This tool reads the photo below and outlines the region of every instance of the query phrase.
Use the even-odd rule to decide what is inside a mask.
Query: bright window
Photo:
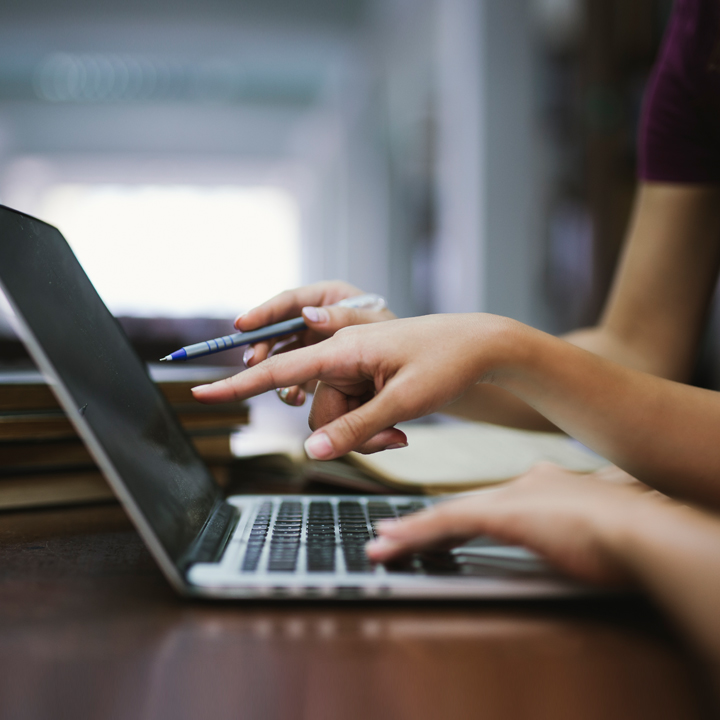
[[[180,317],[232,317],[283,290],[300,284],[299,211],[295,199],[286,191],[276,187],[59,184],[45,190],[35,214],[60,228],[109,309],[116,315]]]

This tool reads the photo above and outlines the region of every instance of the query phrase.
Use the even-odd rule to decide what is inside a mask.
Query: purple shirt
[[[720,0],[677,0],[660,55],[647,87],[641,121],[639,143],[639,178],[650,181],[676,183],[720,183]]]

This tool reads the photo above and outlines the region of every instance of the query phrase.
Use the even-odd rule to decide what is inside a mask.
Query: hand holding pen
[[[327,281],[284,292],[241,316],[235,322],[235,327],[244,332],[300,315],[308,329],[292,338],[285,337],[256,342],[245,351],[244,361],[247,367],[253,367],[273,354],[315,344],[333,335],[342,327],[394,319],[395,315],[387,308],[384,300],[376,295],[366,295],[359,289],[347,283],[336,281]],[[306,392],[313,390],[310,384],[303,388],[296,386],[278,389],[278,396],[287,404],[298,407],[305,402]]]
[[[272,354],[314,344],[332,336],[337,330],[350,325],[371,323],[395,318],[394,314],[387,309],[385,300],[378,295],[366,294],[353,286],[339,281],[319,283],[284,292],[235,319],[235,326],[240,332],[187,346],[163,358],[163,362],[176,362],[200,357],[244,345],[248,346],[244,355],[244,361],[247,367],[254,366]],[[278,396],[289,405],[302,405],[305,400],[305,391],[298,387],[278,389]]]

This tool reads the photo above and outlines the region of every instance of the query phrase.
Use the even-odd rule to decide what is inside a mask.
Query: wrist
[[[482,313],[476,313],[474,319],[478,329],[477,338],[473,339],[481,350],[479,354],[480,364],[478,368],[478,382],[491,384],[511,390],[515,379],[529,372],[542,344],[542,340],[545,334],[510,318]]]
[[[604,551],[610,554],[616,562],[624,567],[629,575],[641,581],[646,564],[647,547],[654,548],[657,544],[658,532],[663,542],[667,527],[673,527],[677,521],[676,515],[688,509],[653,491],[641,491],[632,489],[630,494],[619,503],[613,512],[597,518],[596,525],[597,537]]]

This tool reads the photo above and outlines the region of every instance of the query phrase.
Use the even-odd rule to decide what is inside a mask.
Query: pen
[[[177,362],[212,354],[226,350],[301,331],[307,328],[303,318],[299,317],[263,327],[252,331],[235,333],[183,347],[167,356],[161,358],[160,362]],[[368,294],[347,298],[335,304],[334,306],[380,310],[386,307],[386,301],[380,295]]]

